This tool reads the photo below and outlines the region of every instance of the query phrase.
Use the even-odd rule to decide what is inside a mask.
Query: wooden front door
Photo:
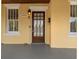
[[[32,14],[32,43],[44,43],[45,42],[44,38],[45,34],[45,12],[41,11],[40,12],[38,11],[33,11]]]

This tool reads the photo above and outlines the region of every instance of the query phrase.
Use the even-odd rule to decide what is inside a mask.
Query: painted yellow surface
[[[70,30],[70,22],[69,24],[70,16],[70,4],[68,0],[51,0],[50,6],[52,7],[50,7],[51,13],[51,44],[50,42],[51,47],[60,48],[76,48],[76,41],[77,41],[76,37],[69,37],[69,34],[68,34]]]
[[[27,35],[29,35],[28,31],[29,29],[28,27],[29,23],[29,19],[28,21],[27,16],[21,16],[19,18],[19,30],[18,34],[12,35],[7,33],[7,17],[6,19],[7,15],[7,9],[5,5],[2,5],[2,43],[9,44],[22,44],[27,42],[28,37],[31,38]],[[27,9],[27,6],[21,5],[19,9],[19,16],[21,13],[25,13],[27,15],[27,11],[26,13]],[[26,30],[27,28],[27,32]],[[24,11],[24,9],[25,9],[25,10]],[[21,11],[21,12],[20,13],[20,11]]]
[[[7,44],[27,44],[25,43],[29,44],[33,43],[32,42],[32,14],[30,18],[28,18],[28,10],[30,5],[33,5],[31,4],[21,4],[19,8],[19,29],[18,34],[16,34],[12,35],[7,33],[7,8],[3,3],[2,8],[2,14],[1,12],[2,16],[2,21],[1,19],[2,23],[1,21],[2,25],[2,29],[1,27],[2,31],[1,35],[2,33],[2,39],[1,37],[2,41],[1,39],[2,43]],[[48,17],[47,12],[46,10],[45,12],[45,30],[46,28],[45,33],[46,33],[45,36],[45,43],[48,44],[49,44],[49,25],[47,15]],[[32,4],[35,5],[40,5],[40,4]],[[44,4],[41,4],[41,6],[42,5]],[[29,28],[30,26],[31,28]]]
[[[70,4],[68,0],[51,0],[51,1],[48,6],[48,9],[44,12],[46,13],[45,16],[46,17],[45,20],[45,43],[50,45],[51,47],[58,48],[76,48],[77,38],[75,37],[69,37],[70,27],[70,21],[69,23],[70,17]],[[11,35],[7,33],[7,11],[6,11],[7,9],[5,5],[2,5],[1,22],[2,26],[1,31],[2,29],[1,34],[2,39],[1,37],[1,39],[2,43],[7,44],[27,44],[25,43],[30,44],[32,43],[32,18],[29,19],[28,16],[28,12],[27,12],[29,8],[29,4],[21,4],[19,10],[19,30],[18,34],[12,35]],[[51,23],[48,23],[48,18],[50,17],[51,19]],[[24,14],[24,16],[21,15]],[[31,28],[28,27],[31,26]]]

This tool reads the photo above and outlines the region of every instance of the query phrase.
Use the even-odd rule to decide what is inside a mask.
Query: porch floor
[[[72,48],[68,49],[70,48],[51,48],[47,45],[43,44],[39,44],[25,45],[4,45],[3,43],[1,50],[1,59],[76,59],[76,49]]]

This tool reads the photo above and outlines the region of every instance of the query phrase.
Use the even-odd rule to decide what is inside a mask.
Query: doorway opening
[[[45,12],[43,11],[33,11],[32,14],[32,43],[45,43]]]

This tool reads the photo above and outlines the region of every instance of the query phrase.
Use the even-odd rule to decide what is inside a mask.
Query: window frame
[[[18,9],[19,11],[19,8],[7,8],[7,30],[8,34],[14,34],[12,35],[20,33],[19,32],[19,30],[17,31],[9,31],[9,23],[8,14],[8,10],[11,9]],[[18,15],[18,21],[17,19],[18,22],[18,26],[19,24],[19,12]],[[19,29],[19,25],[18,28]]]
[[[70,31],[71,29],[69,26],[70,30],[69,30],[69,37],[76,37],[77,36],[77,32],[72,32]],[[77,20],[77,17],[71,17],[71,13],[70,13],[70,19],[69,21],[71,26],[71,22],[75,21],[75,19]],[[70,8],[71,8],[71,5],[76,5],[77,6],[77,4],[76,1],[72,1],[70,2]],[[70,11],[71,12],[71,11]]]
[[[71,32],[70,30],[69,35],[71,37],[76,37],[77,33],[78,32]],[[70,17],[70,26],[72,21],[73,22],[76,21],[74,20],[78,18],[76,17]],[[71,28],[70,27],[70,29],[71,29]]]

